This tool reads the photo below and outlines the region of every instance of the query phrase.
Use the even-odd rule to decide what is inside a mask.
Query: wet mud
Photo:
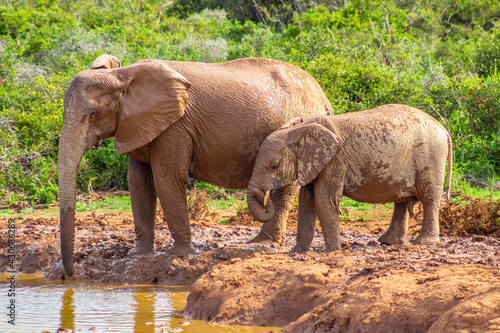
[[[138,284],[187,285],[192,287],[186,306],[181,315],[192,318],[209,320],[214,323],[283,327],[282,332],[452,332],[500,332],[500,208],[499,204],[470,200],[465,204],[443,204],[441,211],[442,236],[439,244],[426,246],[412,245],[411,240],[420,228],[421,212],[416,208],[416,218],[411,220],[407,244],[389,246],[378,243],[377,239],[390,223],[391,210],[382,208],[367,212],[346,212],[341,226],[343,250],[326,254],[319,227],[315,233],[312,250],[302,254],[290,254],[296,235],[296,212],[292,212],[288,222],[286,241],[282,247],[272,243],[246,244],[259,230],[260,225],[246,213],[237,216],[225,211],[211,212],[196,198],[190,203],[191,225],[196,253],[183,258],[164,253],[173,241],[159,211],[156,226],[156,254],[132,257],[129,253],[136,243],[131,213],[115,212],[86,212],[77,214],[75,250],[75,279]],[[56,214],[34,213],[8,217],[16,220],[16,264],[18,273],[44,274],[48,279],[61,279],[63,274],[59,250],[59,219]],[[0,219],[0,271],[7,271],[7,216]]]

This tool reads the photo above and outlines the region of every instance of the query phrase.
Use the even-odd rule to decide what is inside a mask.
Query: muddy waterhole
[[[182,318],[176,314],[186,306],[186,300],[190,287],[184,287],[153,285],[137,285],[106,283],[98,283],[91,281],[65,281],[47,280],[42,276],[26,274],[18,274],[15,296],[17,308],[15,326],[2,319],[0,323],[0,332],[55,332],[62,328],[69,332],[132,332],[136,333],[173,332],[198,333],[202,332],[213,333],[228,333],[232,332],[255,333],[272,330],[272,327],[231,326],[223,325],[213,325],[204,320],[195,320]],[[6,290],[8,274],[0,274],[2,290]],[[8,304],[5,298],[2,304]],[[7,296],[2,293],[3,299]]]

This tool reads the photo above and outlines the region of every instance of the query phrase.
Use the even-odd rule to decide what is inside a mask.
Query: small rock
[[[170,328],[170,332],[182,332],[183,330],[183,328],[177,327],[173,328]]]
[[[159,326],[159,327],[163,332],[163,330],[167,330],[170,329],[170,325],[166,323],[164,323]]]

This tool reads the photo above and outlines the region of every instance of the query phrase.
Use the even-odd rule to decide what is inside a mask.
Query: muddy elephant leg
[[[283,246],[285,240],[286,230],[286,223],[290,210],[300,188],[298,185],[288,185],[274,192],[270,197],[275,205],[275,216],[269,221],[263,224],[261,230],[255,237],[248,241],[248,243],[255,243],[270,240]]]
[[[408,209],[410,204],[410,200],[405,202],[394,202],[394,210],[390,225],[383,235],[379,238],[379,242],[386,244],[400,244],[404,242],[404,238],[407,232],[408,228],[409,217],[409,213]]]
[[[169,230],[174,241],[174,245],[167,250],[168,254],[183,255],[195,252],[191,242],[191,234],[187,201],[186,194],[186,187],[189,175],[189,165],[192,154],[192,142],[190,137],[182,137],[178,140],[166,139],[167,143],[161,146],[162,148],[161,152],[153,155],[152,167],[155,187]]]
[[[440,201],[442,194],[442,190],[437,190],[431,199],[425,200],[421,200],[423,208],[423,220],[422,227],[419,234],[414,241],[415,244],[433,244],[439,242],[439,215]]]
[[[174,245],[166,251],[170,254],[183,255],[194,252],[191,242],[191,232],[189,222],[188,208],[186,198],[186,193],[187,175],[185,182],[177,179],[162,179],[157,181],[155,176],[155,184],[162,209],[171,235],[174,240]]]
[[[341,249],[340,222],[340,209],[339,205],[342,197],[343,183],[338,183],[330,186],[322,185],[328,183],[317,180],[314,187],[315,206],[325,243],[326,249],[329,252]]]
[[[179,184],[166,181],[161,183],[164,185],[167,184],[162,190],[158,190],[158,196],[164,199],[160,201],[169,230],[175,243],[166,251],[170,254],[183,255],[195,252],[191,242],[191,232],[189,222],[189,217],[186,196],[186,192],[185,188],[187,183]]]
[[[299,199],[298,216],[297,239],[297,243],[291,252],[301,253],[309,250],[312,243],[314,233],[314,229],[317,217],[314,200],[314,187],[312,184],[308,184],[300,188]]]
[[[130,197],[137,241],[136,247],[132,250],[131,254],[145,254],[154,252],[154,229],[157,197],[154,189],[153,178],[150,166],[136,161],[131,158],[129,160],[128,180]]]

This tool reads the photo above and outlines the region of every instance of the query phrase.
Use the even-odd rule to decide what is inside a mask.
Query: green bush
[[[127,189],[127,179],[128,155],[117,155],[114,146],[114,138],[104,140],[99,148],[94,148],[88,151],[81,160],[78,176],[78,187],[85,191],[91,192],[95,190],[107,191]]]
[[[499,28],[495,28],[488,33],[483,36],[479,43],[475,57],[475,69],[478,74],[482,77],[487,77],[491,75],[496,74],[500,68],[500,32]]]
[[[80,71],[86,69],[97,56],[106,53],[117,55],[125,66],[146,58],[215,62],[245,57],[265,57],[292,63],[311,73],[322,86],[336,113],[356,111],[388,103],[404,103],[426,111],[448,127],[454,142],[455,169],[464,174],[491,182],[500,179],[500,117],[498,60],[500,56],[498,22],[500,3],[492,0],[389,1],[289,0],[178,0],[171,3],[157,0],[146,1],[86,0],[71,1],[42,0],[20,1],[13,0],[0,3],[0,205],[14,204],[19,201],[33,203],[57,200],[57,168],[58,140],[62,119],[64,94],[71,80]],[[88,151],[82,160],[78,180],[79,191],[127,189],[127,157],[114,153],[113,139],[108,139],[100,147]],[[197,186],[215,194],[223,192],[216,187],[198,182]]]

